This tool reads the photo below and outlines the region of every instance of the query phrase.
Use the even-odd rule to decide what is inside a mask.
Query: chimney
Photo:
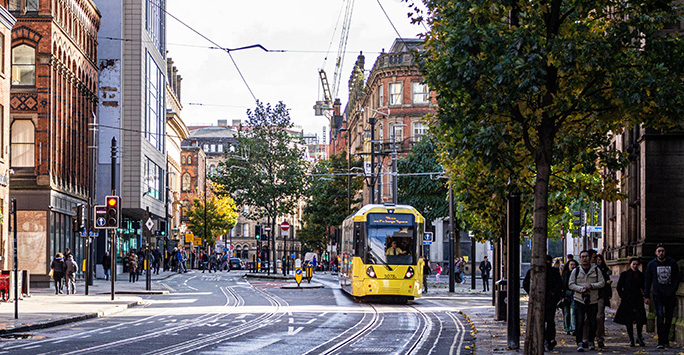
[[[338,97],[337,99],[335,99],[333,106],[334,115],[336,116],[340,116],[341,105],[341,101]]]

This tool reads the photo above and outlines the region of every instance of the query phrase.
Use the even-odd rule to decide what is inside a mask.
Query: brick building
[[[11,83],[10,79],[11,43],[11,31],[17,19],[4,7],[0,5],[0,223],[0,270],[6,270],[12,268],[12,253],[13,247],[12,238],[8,237],[9,213],[9,197],[10,193],[9,186],[9,144],[10,140],[9,129],[10,105],[10,95]]]
[[[17,19],[12,31],[11,42],[12,53],[10,117],[10,138],[11,167],[14,172],[10,179],[10,197],[17,199],[18,212],[19,268],[30,270],[32,283],[47,284],[50,259],[56,254],[70,248],[79,264],[85,256],[85,242],[72,228],[72,218],[78,205],[86,205],[92,190],[91,155],[89,151],[89,124],[93,122],[96,109],[98,73],[97,62],[98,31],[100,27],[101,14],[91,0],[37,0],[15,1],[1,0],[0,5],[5,6]]]

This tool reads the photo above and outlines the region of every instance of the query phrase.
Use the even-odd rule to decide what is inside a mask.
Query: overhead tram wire
[[[169,12],[164,8],[154,1],[151,1],[151,3],[162,11],[170,17],[177,21],[181,24],[201,37],[224,51],[228,54],[238,73],[254,100],[257,101],[257,99],[252,90],[238,66],[231,53],[231,50],[223,47],[203,34],[198,31],[181,20]],[[251,48],[256,47],[260,47],[265,50],[267,50],[260,45],[255,45],[247,47]]]
[[[399,40],[402,42],[407,49],[408,50],[409,48],[403,37],[402,37],[391,19],[381,3],[380,0],[376,0],[382,11],[392,27],[397,35]],[[408,53],[412,56],[413,56],[413,52],[412,54],[410,50]]]

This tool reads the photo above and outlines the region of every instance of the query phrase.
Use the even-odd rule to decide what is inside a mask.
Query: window
[[[384,86],[385,85],[381,84],[378,90],[379,99],[378,106],[381,107],[384,105]]]
[[[203,150],[206,152],[209,152],[209,146],[208,144],[204,144],[203,146]]]
[[[165,0],[147,0],[146,9],[146,29],[155,46],[161,54],[165,53],[163,35],[164,37],[165,16],[161,14],[164,8],[165,10]]]
[[[378,128],[378,133],[377,131],[378,137],[378,139],[376,140],[382,141],[384,138],[384,131],[383,126],[381,123]]]
[[[11,127],[11,167],[34,167],[35,162],[34,151],[34,124],[29,120],[15,120]]]
[[[211,144],[211,152],[216,152],[216,146],[215,144]]]
[[[218,144],[218,152],[223,153],[224,153],[224,149],[223,144]]]
[[[412,84],[412,96],[414,104],[424,104],[429,103],[429,91],[427,85],[422,83],[414,82]]]
[[[164,89],[165,87],[163,74],[150,54],[148,52],[146,61],[147,81],[147,99],[146,122],[146,127],[145,134],[148,141],[155,146],[158,150],[163,151],[164,147],[164,143],[163,134],[165,118],[164,109]]]
[[[420,140],[426,133],[426,132],[428,128],[426,124],[422,122],[414,122],[413,125],[413,136],[416,141]]]
[[[249,224],[244,224],[243,227],[244,227],[243,232],[243,237],[249,237]]]
[[[180,161],[181,165],[185,165],[186,164],[185,161],[186,161],[185,156],[181,156],[181,157]]]
[[[402,103],[402,84],[400,83],[390,83],[389,86],[390,95],[389,100],[389,105],[401,105]]]
[[[5,38],[4,34],[0,33],[0,73],[5,74]]]
[[[9,0],[9,11],[20,11],[21,13],[25,13],[29,11],[38,11],[39,0]]]
[[[182,191],[185,192],[189,192],[191,188],[191,179],[190,174],[186,172],[182,176]]]
[[[22,44],[12,49],[12,85],[19,85],[34,86],[35,84],[36,69],[35,60],[35,48],[25,44]]]
[[[392,125],[390,127],[390,132],[388,133],[392,134],[393,138],[394,138],[394,142],[401,142],[403,139],[404,133],[404,126]]]
[[[157,199],[161,200],[162,196],[161,191],[163,191],[163,178],[162,180],[163,173],[160,167],[151,160],[148,157],[145,162],[144,170],[143,174],[144,178],[144,184],[143,188],[145,192],[149,192],[149,195]]]
[[[216,173],[216,167],[215,165],[211,165],[210,168],[210,176],[215,175]]]

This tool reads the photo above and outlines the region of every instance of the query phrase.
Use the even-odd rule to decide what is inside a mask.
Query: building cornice
[[[2,6],[0,6],[0,23],[6,27],[6,28],[11,30],[16,22],[17,20],[9,11]]]

